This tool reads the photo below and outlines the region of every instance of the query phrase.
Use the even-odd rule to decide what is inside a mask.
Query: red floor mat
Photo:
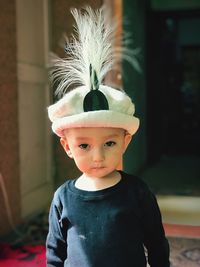
[[[183,225],[169,224],[164,224],[165,232],[167,236],[174,237],[179,237],[196,238],[200,238],[200,226]]]
[[[15,248],[10,245],[6,244],[0,244],[0,267],[46,267],[45,252],[45,246],[43,245],[32,246],[28,245],[21,247]]]
[[[15,248],[7,244],[0,244],[0,267],[46,267],[45,247],[43,245],[35,246],[26,245],[22,247]],[[194,238],[196,239],[169,237],[170,251],[170,255],[171,267],[200,267],[200,239]]]

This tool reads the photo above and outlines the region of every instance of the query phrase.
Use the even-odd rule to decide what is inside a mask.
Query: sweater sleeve
[[[168,240],[166,239],[164,230],[160,211],[156,198],[151,191],[147,188],[146,189],[144,193],[143,191],[141,203],[142,203],[142,223],[144,234],[144,246],[146,247],[148,254],[148,262],[151,267],[168,267],[170,266],[169,257],[169,247]]]
[[[62,211],[61,206],[58,201],[54,195],[54,198],[51,205],[49,215],[49,231],[47,236],[46,245],[46,253],[47,267],[63,267],[64,265],[64,261],[66,260],[67,256],[67,251],[66,236],[67,230],[64,230],[67,226],[63,224],[62,219]]]

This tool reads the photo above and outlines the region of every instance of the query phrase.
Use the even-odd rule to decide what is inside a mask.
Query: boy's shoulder
[[[150,197],[148,196],[153,195],[153,193],[145,181],[141,178],[135,175],[126,173],[125,172],[121,172],[122,176],[126,182],[128,190],[132,191],[130,192],[135,192],[136,195],[141,199],[145,197]]]
[[[126,183],[129,183],[130,187],[132,184],[132,186],[140,188],[145,190],[149,190],[149,188],[145,181],[141,178],[135,175],[127,173],[122,171],[121,174],[123,178],[124,179],[128,182]]]
[[[54,202],[62,201],[63,197],[64,199],[66,195],[69,187],[68,184],[75,180],[70,179],[68,180],[67,180],[62,184],[58,187],[54,193]]]

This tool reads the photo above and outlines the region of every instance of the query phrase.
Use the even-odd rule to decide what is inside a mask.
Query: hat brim
[[[132,135],[138,130],[139,126],[139,119],[134,116],[129,115],[114,111],[106,110],[100,110],[98,111],[86,112],[69,116],[57,119],[52,124],[52,128],[53,132],[57,134],[60,137],[64,137],[64,131],[67,129],[71,128],[92,127],[101,127],[120,128],[124,129],[129,133]]]

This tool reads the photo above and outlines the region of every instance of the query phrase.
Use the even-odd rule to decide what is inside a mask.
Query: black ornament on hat
[[[108,102],[105,95],[99,90],[99,83],[96,72],[92,67],[91,63],[90,65],[90,76],[91,86],[90,91],[85,97],[83,102],[83,106],[84,112],[102,110],[109,110],[109,107]]]

